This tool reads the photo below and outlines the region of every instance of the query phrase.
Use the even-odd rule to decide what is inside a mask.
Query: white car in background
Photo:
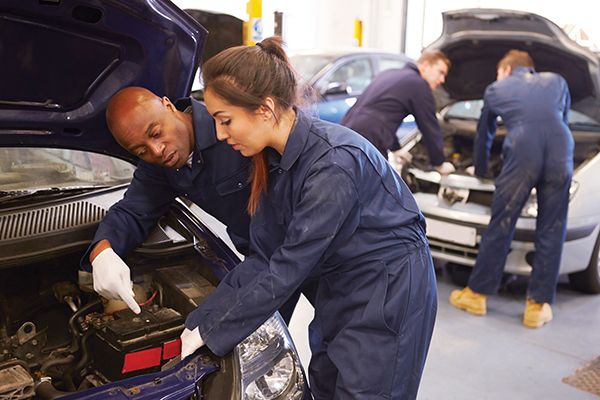
[[[473,145],[485,87],[495,80],[497,63],[509,49],[526,50],[533,58],[537,71],[551,71],[561,74],[568,82],[572,100],[568,123],[575,139],[574,162],[574,174],[571,188],[566,239],[561,261],[560,274],[568,274],[572,288],[589,293],[600,293],[600,103],[597,97],[600,93],[599,59],[597,55],[573,42],[561,29],[549,20],[534,14],[516,11],[485,9],[468,9],[444,13],[444,27],[442,35],[428,48],[442,50],[453,63],[444,85],[436,94],[441,111],[439,120],[445,137],[445,153],[456,168],[456,172],[443,178],[430,165],[418,131],[406,137],[401,143],[411,149],[412,163],[404,167],[403,174],[427,220],[427,234],[434,257],[456,265],[474,266],[482,234],[489,222],[495,179],[502,167],[501,150],[506,131],[500,120],[491,151],[488,180],[469,176],[465,171],[472,163]],[[506,273],[530,275],[535,253],[534,249],[537,208],[535,189],[521,212],[505,268]]]

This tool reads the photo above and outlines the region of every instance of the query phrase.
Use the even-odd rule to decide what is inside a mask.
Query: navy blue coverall
[[[570,108],[570,96],[566,81],[559,75],[547,72],[537,74],[532,68],[518,67],[513,70],[511,75],[488,86],[484,96],[484,103],[477,129],[474,153],[475,174],[482,177],[486,174],[488,158],[496,128],[496,117],[501,116],[508,133],[502,145],[503,167],[496,181],[489,226],[483,236],[475,266],[467,285],[474,291],[485,294],[494,294],[498,288],[515,229],[516,222],[532,188],[536,188],[538,207],[536,226],[535,255],[532,273],[528,289],[528,297],[540,303],[552,303],[554,299],[563,244],[565,237],[570,184],[573,172],[573,138],[568,126],[568,112]]]
[[[314,298],[315,315],[310,328],[311,361],[309,371],[312,392],[316,399],[415,399],[431,336],[437,308],[436,286],[433,266],[425,234],[424,220],[409,189],[383,157],[363,138],[346,128],[312,118],[298,110],[298,119],[281,156],[271,149],[267,149],[270,168],[268,189],[251,221],[251,255],[226,276],[214,292],[186,319],[186,327],[191,330],[197,327],[207,346],[217,355],[225,354],[263,323],[306,281],[318,281]]]
[[[176,197],[185,196],[227,226],[228,233],[236,247],[243,255],[248,253],[250,219],[246,209],[249,196],[250,160],[242,156],[225,143],[217,140],[213,120],[203,104],[193,99],[186,98],[176,102],[177,108],[183,110],[191,106],[195,139],[192,167],[184,166],[178,170],[150,164],[140,160],[131,182],[122,200],[112,206],[101,222],[92,242],[81,262],[83,269],[90,271],[89,253],[95,244],[101,240],[107,239],[116,253],[123,257],[144,241],[151,229],[155,227],[159,218],[166,213],[169,206]]]
[[[421,76],[415,64],[408,64],[401,69],[391,69],[378,74],[342,119],[341,124],[354,130],[366,138],[387,158],[387,150],[395,151],[399,149],[399,143],[396,133],[402,122],[409,114],[414,116],[418,127],[423,136],[422,140],[427,149],[430,161],[433,166],[441,165],[445,160],[443,150],[443,135],[435,115],[436,111],[432,90],[427,82]]]

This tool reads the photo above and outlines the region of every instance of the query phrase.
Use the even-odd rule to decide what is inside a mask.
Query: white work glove
[[[440,165],[435,167],[436,171],[437,171],[442,175],[444,176],[449,174],[455,172],[455,168],[452,163],[446,162],[444,162]]]
[[[190,330],[185,328],[180,337],[182,343],[181,350],[181,360],[193,353],[198,349],[204,345],[204,342],[200,335],[198,327],[194,328],[196,329]]]
[[[141,310],[134,297],[134,293],[132,289],[132,282],[130,276],[130,269],[120,257],[109,247],[99,253],[92,262],[93,286],[95,291],[102,296],[108,299],[115,299],[124,301],[127,305],[134,313],[139,314]]]
[[[475,174],[474,166],[472,165],[470,166],[468,166],[465,170],[465,172],[469,175],[474,176]]]

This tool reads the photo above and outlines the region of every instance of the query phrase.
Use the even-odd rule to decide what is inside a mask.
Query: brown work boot
[[[550,304],[546,303],[538,303],[532,299],[527,299],[524,313],[523,322],[524,325],[529,328],[538,328],[551,321],[553,317],[552,310]]]
[[[487,296],[473,291],[468,287],[461,290],[453,290],[449,298],[450,304],[471,314],[482,316],[486,314],[486,302]]]

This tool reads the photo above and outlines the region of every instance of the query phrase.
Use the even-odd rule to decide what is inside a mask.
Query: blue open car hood
[[[208,32],[192,18],[167,0],[88,0],[84,2],[76,0],[1,0],[0,5],[0,127],[0,146],[39,146],[69,148],[100,152],[132,160],[136,158],[122,149],[112,138],[105,124],[105,107],[111,96],[125,86],[144,86],[159,95],[175,99],[189,93]]]

